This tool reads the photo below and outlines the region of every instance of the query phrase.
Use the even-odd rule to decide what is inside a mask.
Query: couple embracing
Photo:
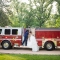
[[[37,44],[36,38],[35,37],[32,33],[32,31],[26,30],[24,36],[24,41],[22,43],[23,46],[24,42],[26,46],[33,49],[31,50],[33,51],[39,51],[39,46]]]

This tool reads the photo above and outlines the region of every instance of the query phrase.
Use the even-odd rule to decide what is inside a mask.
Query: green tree
[[[0,10],[0,26],[3,26],[1,27],[5,26],[10,25],[11,21],[10,23],[9,19],[3,10]]]
[[[10,19],[12,22],[13,23],[12,26],[17,26],[22,27],[20,26],[25,26],[24,19],[26,18],[24,18],[26,14],[25,15],[26,11],[26,3],[23,3],[17,0],[12,0],[12,4],[10,6],[12,10],[13,10],[11,16],[10,14]]]
[[[60,27],[60,18],[59,16],[56,20],[56,24],[55,25],[56,27]]]
[[[8,11],[5,13],[8,17],[9,18],[8,22],[10,20],[11,23],[9,24],[12,26],[19,27],[17,26],[22,27],[20,26],[26,27],[30,26],[37,27],[35,26],[44,27],[48,27],[46,26],[51,27],[55,27],[56,25],[56,20],[58,16],[59,15],[53,14],[55,15],[51,15],[52,7],[52,3],[56,0],[27,0],[30,2],[28,4],[24,2],[21,2],[21,0],[12,0],[10,1],[11,3],[7,8],[7,5],[5,5],[6,7],[5,9]],[[59,2],[58,4],[57,8],[59,6]],[[56,1],[58,2],[60,0]],[[60,10],[59,9],[59,11],[60,11]]]
[[[8,4],[7,6],[4,2],[4,0],[0,0],[0,26],[6,26],[11,24],[11,20],[10,22],[9,18],[6,13],[7,13],[7,9],[5,8],[8,8]],[[7,1],[8,0],[6,0],[6,1]]]
[[[52,7],[52,1],[50,0],[34,0],[34,3],[36,7],[35,11],[36,9],[35,14],[36,20],[38,21],[39,25],[39,27],[43,27],[44,26],[44,22],[49,19]]]
[[[25,20],[26,26],[37,26],[42,27],[43,26],[45,21],[49,19],[52,7],[52,1],[50,0],[29,0],[29,5],[28,3],[29,8],[28,6],[29,10],[29,12],[27,9]],[[50,5],[50,6],[49,7],[49,5]],[[34,9],[34,7],[35,7],[35,8]]]

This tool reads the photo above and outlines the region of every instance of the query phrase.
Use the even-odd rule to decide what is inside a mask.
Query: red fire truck
[[[33,33],[34,37],[35,36],[38,43],[38,47],[39,46],[46,49],[47,50],[53,50],[58,47],[60,47],[60,28],[38,28],[40,29],[36,28],[30,28],[30,29]],[[22,44],[24,32],[25,29],[24,28],[14,27],[0,27],[0,45],[1,45],[3,49],[9,49],[15,46],[21,46]]]
[[[38,46],[40,46],[46,49],[47,50],[54,50],[56,48],[60,47],[60,28],[42,28],[38,29],[35,29],[35,36],[38,43]]]

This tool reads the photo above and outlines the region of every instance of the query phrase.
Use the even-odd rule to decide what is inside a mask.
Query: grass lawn
[[[34,55],[22,54],[0,54],[0,60],[60,60],[60,55]]]

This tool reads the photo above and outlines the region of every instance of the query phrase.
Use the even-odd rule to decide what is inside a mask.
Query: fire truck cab
[[[19,46],[21,45],[22,39],[22,31],[23,29],[22,28],[14,27],[0,27],[0,45],[1,45],[3,49],[9,49],[16,45]]]

